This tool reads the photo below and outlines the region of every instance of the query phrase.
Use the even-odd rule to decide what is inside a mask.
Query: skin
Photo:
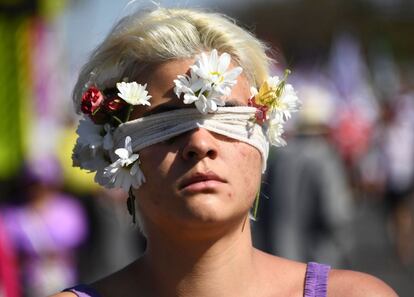
[[[135,192],[148,241],[147,250],[142,257],[122,270],[92,285],[104,296],[153,296],[162,297],[181,296],[214,297],[249,296],[303,296],[303,287],[306,265],[264,253],[252,247],[248,214],[259,186],[261,174],[261,157],[257,149],[247,144],[221,136],[200,128],[183,134],[168,141],[151,146],[140,151],[141,167],[147,180],[139,190]],[[152,96],[151,106],[135,111],[134,116],[138,117],[151,113],[180,108],[189,108],[173,95],[173,81],[178,74],[186,73],[194,60],[176,60],[157,65],[146,78],[149,92]],[[345,296],[349,297],[368,296],[398,296],[385,283],[369,275],[350,271],[332,270],[329,277],[328,296]],[[246,106],[250,94],[247,79],[242,74],[227,101]],[[195,174],[212,172],[222,180],[194,183],[190,187],[182,188],[182,183]],[[73,293],[59,293],[56,297],[72,297]]]

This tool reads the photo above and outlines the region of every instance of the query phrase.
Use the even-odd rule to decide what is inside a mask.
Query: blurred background
[[[263,181],[258,219],[253,224],[255,245],[269,252],[300,261],[317,260],[339,268],[352,269],[370,273],[386,281],[402,296],[412,296],[414,291],[414,224],[413,220],[414,164],[414,0],[260,0],[188,1],[160,1],[161,6],[196,7],[226,13],[271,45],[275,61],[272,71],[274,75],[281,75],[286,67],[293,70],[289,80],[297,90],[304,106],[286,130],[287,147],[271,152],[268,171]],[[125,195],[119,192],[103,190],[94,185],[92,176],[71,167],[71,151],[76,137],[75,132],[78,119],[71,102],[71,91],[80,68],[92,50],[104,37],[115,21],[141,7],[156,7],[152,1],[100,0],[0,0],[0,179],[0,297],[45,296],[79,282],[91,282],[124,266],[137,257],[145,247],[145,243],[127,213]]]

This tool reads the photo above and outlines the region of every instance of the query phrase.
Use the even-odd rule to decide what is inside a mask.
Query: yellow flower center
[[[224,77],[221,73],[216,71],[214,71],[210,72],[211,75],[216,76],[218,77],[218,81],[219,83],[223,82],[224,78]]]
[[[266,106],[271,110],[276,109],[283,109],[287,108],[286,103],[282,102],[281,98],[283,93],[287,77],[290,73],[290,70],[285,70],[285,74],[283,79],[275,86],[270,86],[266,80],[259,89],[259,93],[255,97],[255,103]]]

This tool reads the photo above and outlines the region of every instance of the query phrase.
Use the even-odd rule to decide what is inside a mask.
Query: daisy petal
[[[224,73],[226,71],[230,64],[231,58],[229,54],[227,53],[223,53],[220,57],[218,62],[217,71],[217,72],[222,73]]]
[[[242,68],[240,67],[236,67],[223,74],[223,76],[226,81],[232,81],[236,80],[238,76],[242,73]]]
[[[123,159],[127,159],[129,157],[129,153],[127,149],[123,148],[119,148],[115,150],[115,154],[119,156],[119,158]]]

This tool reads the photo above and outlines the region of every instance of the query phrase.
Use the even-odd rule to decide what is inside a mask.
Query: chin
[[[227,221],[233,221],[236,217],[243,218],[248,213],[249,209],[240,209],[241,205],[238,205],[233,201],[215,194],[199,194],[188,197],[185,198],[185,212],[188,219],[193,223],[197,222],[199,223],[210,224],[219,223],[221,224]]]

